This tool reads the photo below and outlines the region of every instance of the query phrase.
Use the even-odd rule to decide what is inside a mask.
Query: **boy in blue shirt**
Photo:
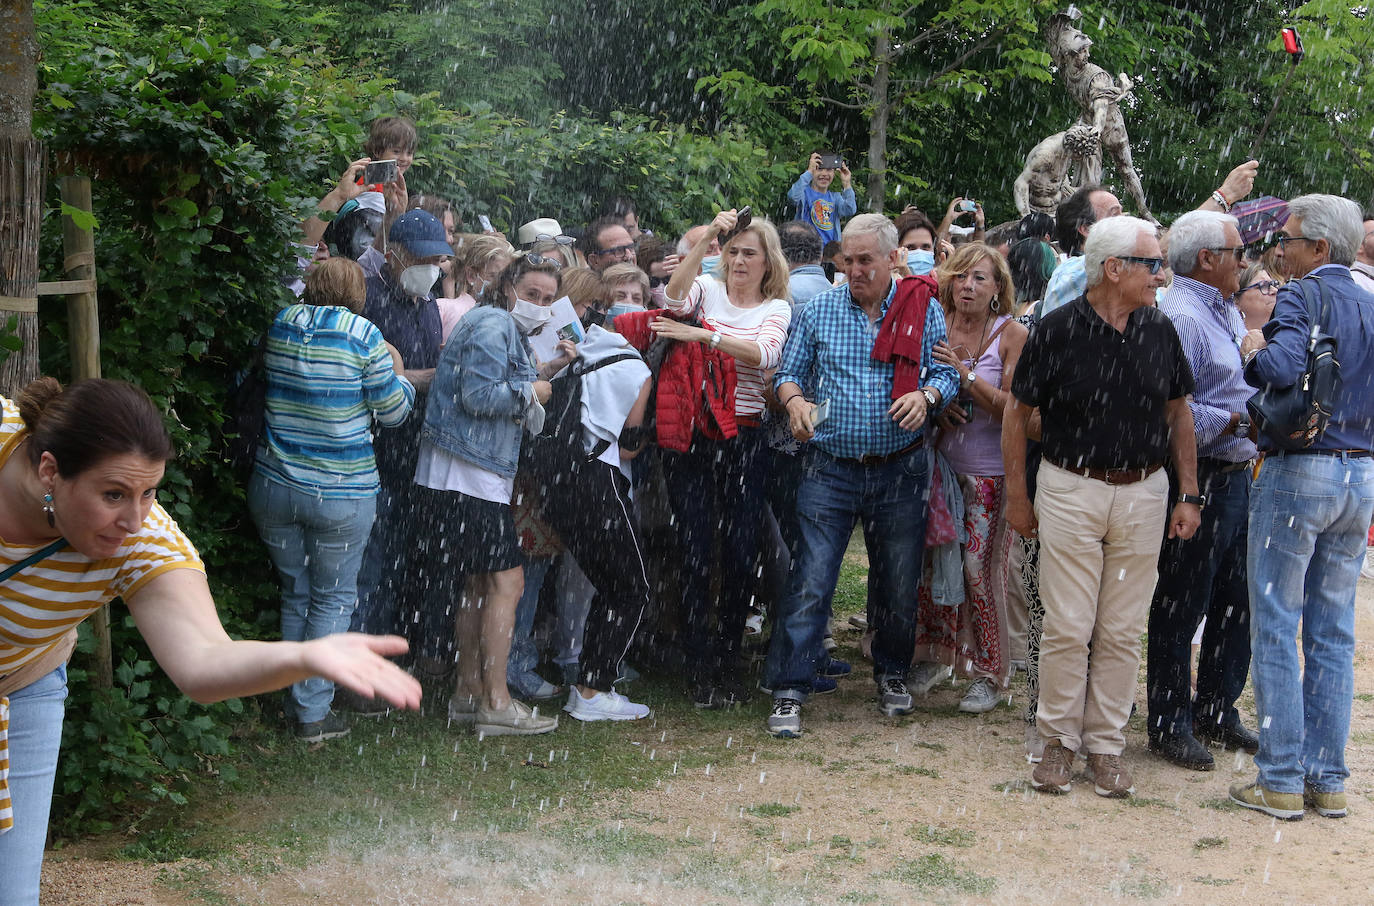
[[[851,185],[851,171],[842,160],[838,172],[844,189],[838,193],[829,190],[837,172],[835,168],[821,166],[823,153],[828,157],[834,156],[826,152],[816,152],[811,155],[808,169],[801,174],[788,192],[788,198],[797,205],[796,219],[806,222],[816,230],[823,243],[840,239],[840,218],[852,217],[857,210],[854,192]]]

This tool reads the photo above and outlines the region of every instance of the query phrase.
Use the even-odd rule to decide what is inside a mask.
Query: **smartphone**
[[[811,417],[813,429],[818,428],[828,419],[831,401],[828,399],[813,407]]]
[[[962,212],[967,212],[971,213],[976,211],[977,207],[977,203],[971,199],[965,199],[959,203],[958,210]]]
[[[819,167],[838,170],[844,168],[845,164],[845,160],[841,155],[835,154],[820,154]]]
[[[718,241],[722,246],[749,226],[752,221],[752,210],[751,206],[745,206],[737,211],[737,223],[732,229],[723,234],[718,237]]]
[[[490,219],[484,214],[479,214],[478,217],[479,222],[484,232],[493,232],[493,228]]]
[[[366,165],[363,180],[365,185],[389,184],[395,182],[399,174],[397,162],[394,158],[389,160],[374,160]]]

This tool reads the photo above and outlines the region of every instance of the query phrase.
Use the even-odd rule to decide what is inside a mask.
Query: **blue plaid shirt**
[[[892,454],[912,444],[923,432],[902,430],[889,414],[894,366],[871,358],[873,344],[895,294],[896,284],[893,280],[883,303],[881,316],[875,324],[852,298],[847,284],[822,293],[795,310],[781,362],[775,376],[775,388],[785,382],[794,382],[814,402],[830,401],[829,417],[817,429],[811,442],[831,456],[846,458]],[[933,299],[928,310],[922,338],[921,383],[940,392],[942,408],[958,392],[958,372],[951,366],[935,363],[931,354],[935,344],[948,336],[941,306]]]
[[[1255,457],[1257,449],[1253,440],[1225,433],[1233,412],[1246,412],[1246,402],[1255,391],[1245,382],[1239,347],[1246,330],[1240,312],[1216,288],[1177,274],[1158,307],[1172,322],[1194,375],[1195,389],[1189,401],[1196,435],[1197,455],[1232,462],[1244,462]]]

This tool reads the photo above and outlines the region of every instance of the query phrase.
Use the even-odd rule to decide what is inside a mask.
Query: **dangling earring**
[[[992,313],[996,314],[1000,312],[1000,297],[995,296],[992,301],[990,307]]]
[[[43,498],[44,503],[42,508],[49,527],[55,528],[55,513],[53,505],[53,499],[51,491],[46,491]]]

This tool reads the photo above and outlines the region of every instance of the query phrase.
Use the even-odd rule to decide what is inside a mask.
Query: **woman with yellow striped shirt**
[[[301,643],[232,641],[221,626],[196,549],[154,499],[173,446],[159,413],[143,391],[122,382],[89,379],[64,390],[53,379],[40,379],[24,389],[16,403],[1,397],[0,444],[0,866],[5,866],[0,906],[35,904],[66,696],[66,666],[80,622],[114,597],[122,597],[159,665],[192,698],[203,703],[270,691],[319,675],[368,697],[381,696],[399,707],[419,707],[420,685],[384,658],[406,650],[402,638],[341,634]]]

